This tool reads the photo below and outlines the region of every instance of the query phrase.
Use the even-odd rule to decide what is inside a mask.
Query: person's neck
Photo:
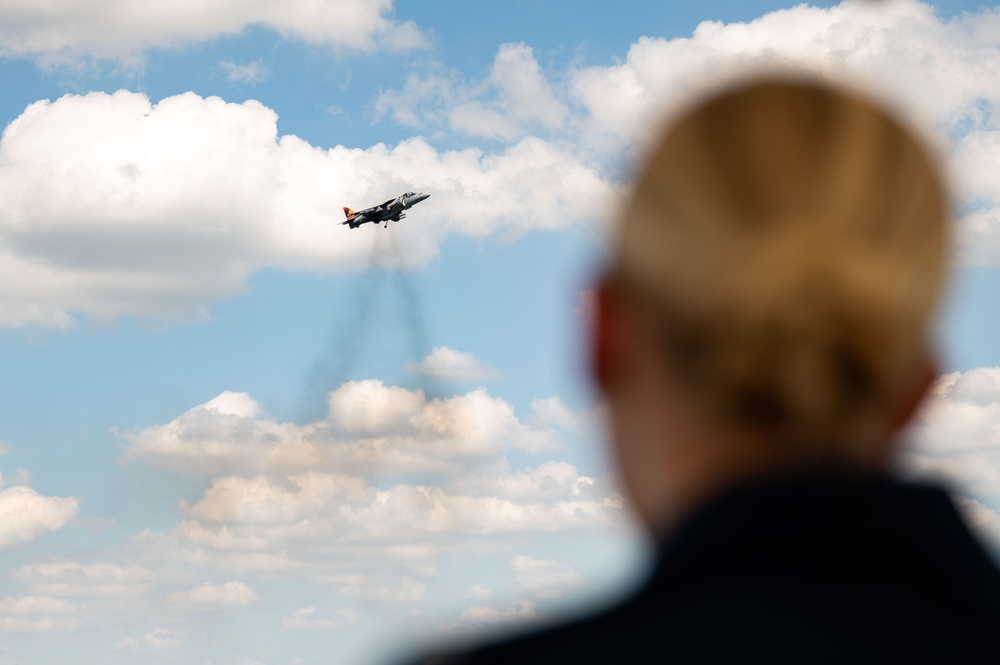
[[[701,506],[729,488],[772,478],[784,478],[822,473],[845,475],[885,473],[888,459],[866,460],[863,464],[835,453],[818,457],[800,457],[790,454],[788,447],[777,445],[764,435],[751,432],[742,432],[711,441],[694,441],[675,450],[669,464],[664,467],[664,487],[668,488],[663,497],[661,508],[648,520],[653,536],[658,539],[666,538],[677,526]]]

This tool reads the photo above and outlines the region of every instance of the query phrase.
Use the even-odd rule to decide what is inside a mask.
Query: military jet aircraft
[[[341,223],[348,225],[352,229],[369,222],[376,223],[384,223],[386,228],[389,221],[398,222],[406,216],[403,211],[428,198],[429,194],[408,192],[396,198],[387,201],[383,204],[356,212],[347,207],[343,208],[346,220]]]

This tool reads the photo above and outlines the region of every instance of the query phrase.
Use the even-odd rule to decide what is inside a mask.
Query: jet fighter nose
[[[410,204],[413,205],[417,203],[421,202],[427,199],[431,195],[422,193],[416,193],[411,199]]]

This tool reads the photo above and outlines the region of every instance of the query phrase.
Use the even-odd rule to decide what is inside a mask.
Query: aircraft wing
[[[364,209],[356,213],[356,217],[376,218],[381,210],[385,207],[384,206],[376,206]]]
[[[356,213],[356,217],[364,217],[366,221],[380,221],[392,215],[392,205],[395,201],[395,199],[391,199],[380,205],[365,209]]]
[[[348,225],[352,228],[356,228],[362,224],[369,222],[376,222],[380,221],[382,216],[383,206],[375,206],[358,211],[354,211],[345,207],[344,211],[347,219],[340,223]]]

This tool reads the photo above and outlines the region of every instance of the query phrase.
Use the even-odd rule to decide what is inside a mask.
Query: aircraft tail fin
[[[343,209],[345,216],[346,219],[351,219],[357,213],[351,209],[350,208],[345,206]]]

